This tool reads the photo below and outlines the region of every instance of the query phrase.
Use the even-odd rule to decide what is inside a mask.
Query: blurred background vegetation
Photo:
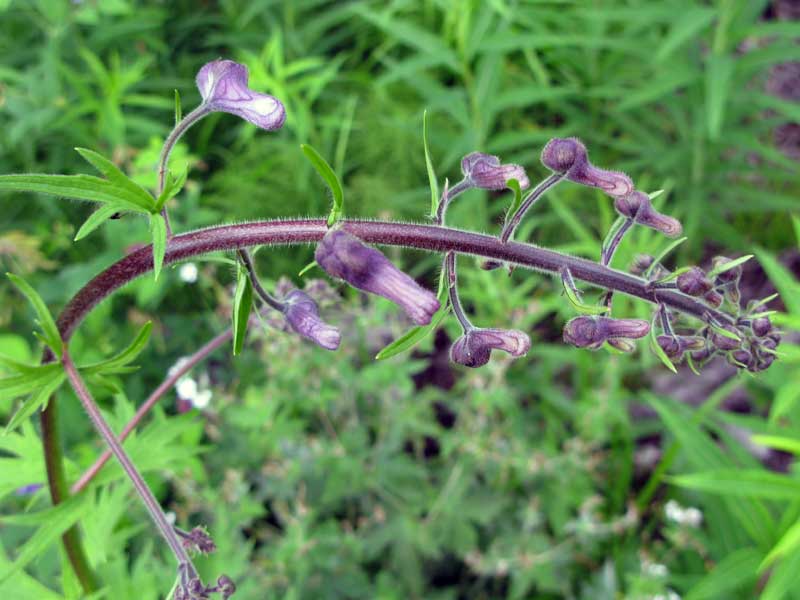
[[[126,445],[180,526],[206,523],[220,549],[197,563],[207,578],[225,572],[239,584],[238,598],[433,598],[800,598],[800,483],[795,456],[800,450],[800,358],[794,333],[800,329],[798,174],[800,123],[800,6],[791,0],[419,0],[415,1],[237,0],[171,2],[0,0],[0,172],[90,172],[73,148],[81,145],[103,153],[151,188],[160,144],[172,125],[173,89],[180,90],[185,112],[200,101],[192,77],[205,62],[222,56],[247,64],[253,88],[280,97],[289,115],[282,131],[267,134],[229,115],[214,114],[185,136],[173,161],[190,164],[189,184],[170,210],[177,231],[234,220],[325,214],[329,197],[298,145],[309,142],[327,157],[346,185],[348,215],[422,221],[430,202],[420,133],[425,108],[436,173],[455,180],[461,156],[477,149],[525,165],[533,182],[545,175],[537,154],[551,136],[581,136],[597,165],[627,171],[642,190],[666,189],[657,205],[682,221],[689,239],[672,257],[673,264],[708,264],[713,255],[757,254],[743,275],[744,301],[781,291],[775,320],[786,332],[782,359],[758,377],[741,375],[719,360],[697,377],[684,368],[674,377],[645,350],[631,357],[575,350],[560,343],[560,328],[571,312],[552,280],[527,272],[485,272],[462,260],[462,294],[478,325],[530,331],[534,349],[515,363],[497,355],[484,369],[469,371],[447,364],[448,343],[459,333],[451,321],[411,354],[375,363],[374,354],[408,326],[391,305],[334,287],[324,313],[346,333],[336,356],[277,330],[252,331],[247,352],[234,360],[224,348],[191,374],[209,403],[168,395],[140,433]],[[97,308],[77,333],[72,347],[80,362],[98,360],[124,345],[144,321],[153,320],[156,332],[135,373],[120,380],[118,391],[96,391],[109,419],[119,429],[171,365],[228,326],[233,272],[225,263],[204,260],[195,281],[190,268],[136,281]],[[92,276],[147,238],[146,223],[131,216],[112,222],[76,245],[71,239],[91,208],[51,198],[9,193],[0,200],[0,264],[29,279],[55,312]],[[87,494],[79,516],[89,556],[110,598],[156,598],[172,585],[173,564],[120,470],[111,465]],[[30,549],[33,529],[18,513],[48,506],[47,491],[21,487],[45,481],[37,422],[0,439],[0,592],[15,600],[81,597],[56,543],[35,546],[36,560],[4,580],[1,573]],[[516,237],[595,259],[614,214],[608,197],[566,183],[542,201]],[[31,313],[3,279],[0,285],[0,353],[26,361],[37,357]],[[100,443],[71,393],[59,393],[70,476],[75,477],[101,452]],[[453,204],[449,222],[476,231],[497,231],[509,198],[475,191]],[[311,259],[312,248],[265,249],[256,257],[265,280],[292,277]],[[613,265],[625,269],[637,252],[657,253],[666,243],[648,229],[628,236]],[[392,250],[389,255],[433,287],[438,258]],[[648,318],[649,306],[618,297],[615,314]],[[3,421],[15,407],[0,404]]]

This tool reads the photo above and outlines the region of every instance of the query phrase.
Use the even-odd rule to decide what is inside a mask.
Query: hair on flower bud
[[[565,325],[563,332],[564,341],[577,347],[592,349],[598,349],[609,339],[617,338],[638,339],[648,334],[650,330],[650,325],[648,321],[637,319],[617,319],[608,317],[588,316],[583,315],[572,319]]]
[[[676,282],[678,290],[685,294],[692,296],[703,296],[713,289],[713,284],[706,276],[705,272],[698,267],[691,267],[689,270],[679,275]]]
[[[473,328],[468,330],[451,345],[450,354],[451,360],[455,363],[474,368],[487,364],[490,358],[491,350],[495,349],[505,351],[515,358],[523,356],[529,351],[531,343],[529,336],[521,331],[515,330]]]
[[[440,306],[436,295],[417,284],[411,277],[396,267],[379,251],[364,244],[361,240],[341,229],[332,229],[327,232],[316,248],[315,258],[320,267],[333,277],[344,280],[355,288],[384,297],[398,305],[403,309],[413,322],[419,325],[427,325]]]
[[[649,197],[645,193],[635,190],[624,196],[615,197],[615,207],[618,213],[626,217],[633,219],[635,223],[657,230],[669,237],[678,237],[682,232],[682,225],[678,220],[658,212],[653,207]]]
[[[565,178],[579,184],[600,189],[612,197],[629,195],[634,189],[632,180],[624,173],[597,168],[589,162],[585,146],[576,138],[553,138],[545,146],[541,155],[541,162],[549,169],[557,173],[563,174]]]
[[[295,289],[284,296],[284,315],[288,323],[294,331],[325,349],[336,350],[339,346],[341,337],[338,329],[321,320],[316,302],[305,292]]]
[[[501,164],[499,157],[477,152],[473,152],[464,157],[461,162],[462,173],[474,187],[490,190],[504,190],[507,186],[507,182],[511,179],[516,179],[519,183],[521,190],[529,187],[530,183],[523,167],[515,164]]]
[[[204,65],[197,74],[196,83],[203,100],[203,105],[210,111],[226,112],[236,115],[265,130],[277,130],[283,125],[286,115],[284,106],[280,101],[271,95],[255,92],[248,87],[249,74],[246,66],[230,60],[219,59]]]

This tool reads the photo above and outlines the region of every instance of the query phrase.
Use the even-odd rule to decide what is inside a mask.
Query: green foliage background
[[[220,350],[193,374],[214,392],[208,409],[177,415],[174,393],[127,447],[180,525],[207,524],[220,549],[197,563],[207,578],[226,572],[239,584],[238,598],[669,598],[796,598],[800,573],[800,483],[793,459],[784,475],[762,468],[763,446],[753,447],[750,433],[780,437],[768,444],[795,452],[800,446],[800,374],[797,345],[783,343],[783,358],[755,379],[712,367],[700,379],[683,371],[674,379],[645,351],[631,357],[581,351],[560,344],[560,328],[571,312],[551,280],[525,272],[484,272],[465,259],[460,274],[463,295],[478,324],[531,331],[533,351],[515,363],[500,357],[475,372],[447,365],[447,339],[459,335],[451,321],[414,353],[375,363],[372,356],[407,326],[389,304],[340,289],[324,313],[346,331],[341,350],[334,356],[274,329],[254,333],[241,357]],[[773,20],[766,0],[598,0],[246,1],[188,2],[0,0],[0,172],[88,173],[74,146],[94,148],[151,188],[160,145],[171,126],[174,88],[188,111],[200,100],[192,79],[203,63],[221,56],[247,64],[253,86],[283,100],[289,116],[281,132],[267,134],[228,115],[213,115],[185,136],[172,162],[190,164],[189,183],[170,209],[176,231],[228,221],[326,213],[330,199],[299,146],[309,142],[325,156],[345,183],[348,215],[423,221],[430,202],[421,136],[425,108],[436,173],[456,180],[461,156],[478,149],[524,165],[533,181],[545,175],[537,154],[551,136],[580,136],[596,164],[626,171],[642,190],[665,189],[660,208],[682,220],[688,239],[675,258],[678,265],[753,252],[766,271],[746,269],[747,295],[783,294],[775,321],[789,333],[800,329],[799,282],[782,262],[800,238],[797,163],[773,144],[775,127],[800,120],[799,105],[764,91],[771,66],[800,58],[800,23]],[[111,598],[157,598],[170,588],[175,568],[118,467],[112,466],[67,514],[34,516],[50,504],[46,491],[20,497],[15,489],[45,480],[39,437],[34,423],[0,439],[0,592],[19,600],[81,597],[56,543],[31,544],[31,534],[55,540],[54,524],[79,519],[91,561]],[[71,343],[78,361],[97,361],[125,345],[145,320],[154,320],[154,335],[137,372],[119,379],[117,391],[96,390],[109,419],[119,430],[171,364],[228,326],[233,272],[220,262],[201,262],[197,283],[183,282],[176,269],[132,283],[94,311]],[[71,240],[90,208],[26,193],[0,198],[0,262],[32,282],[55,312],[92,276],[147,237],[146,224],[132,216],[110,223],[77,244]],[[608,198],[567,183],[543,201],[516,237],[595,259],[614,214]],[[31,314],[4,280],[0,285],[0,352],[21,360],[36,360]],[[69,472],[75,478],[102,449],[74,396],[59,393]],[[450,223],[473,230],[496,231],[510,197],[471,192],[452,206]],[[267,281],[294,275],[311,259],[311,247],[260,251],[259,268]],[[666,242],[648,230],[629,236],[613,263],[623,269],[638,252],[656,253]],[[391,251],[391,256],[433,287],[438,275],[436,257]],[[701,508],[704,522],[696,528],[665,518],[667,499]],[[618,297],[616,314],[648,318],[648,306]],[[745,415],[722,410],[731,392],[747,398]],[[27,551],[37,557],[21,571],[2,576]],[[762,562],[782,539],[774,562]],[[4,401],[0,415],[11,416],[14,406]]]

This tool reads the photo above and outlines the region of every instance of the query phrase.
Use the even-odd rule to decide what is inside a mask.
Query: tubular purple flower
[[[384,297],[400,306],[417,325],[427,325],[440,306],[436,295],[417,284],[413,279],[394,265],[379,251],[366,245],[356,237],[339,228],[327,232],[316,248],[315,258],[320,267],[333,277],[341,279],[358,289]]]
[[[563,332],[564,341],[578,347],[593,349],[599,349],[607,340],[615,338],[637,339],[643,337],[649,333],[650,325],[648,321],[637,319],[616,319],[608,317],[584,316],[572,318],[565,326]]]
[[[496,156],[489,155],[474,151],[463,158],[461,164],[462,173],[473,186],[484,189],[493,190],[502,190],[506,188],[508,180],[515,179],[519,182],[521,190],[530,187],[529,180],[522,166],[514,164],[501,164],[500,159]]]
[[[589,162],[585,146],[576,138],[553,138],[545,146],[541,155],[541,162],[549,169],[557,173],[563,174],[566,179],[586,186],[598,188],[613,197],[626,196],[634,190],[633,182],[627,175],[621,172],[604,170],[596,167]]]
[[[515,358],[523,356],[527,353],[531,345],[530,337],[522,331],[515,330],[473,328],[468,330],[451,346],[450,353],[451,360],[455,363],[474,368],[487,364],[490,358],[491,350],[496,349],[505,351]]]
[[[634,219],[635,223],[657,230],[669,237],[678,237],[682,232],[682,225],[678,220],[660,213],[654,209],[648,195],[642,192],[634,190],[629,195],[616,197],[614,202],[617,212],[626,217]]]
[[[248,70],[246,66],[233,61],[220,59],[208,63],[201,68],[196,77],[196,83],[203,100],[203,106],[209,111],[227,112],[240,117],[265,130],[279,129],[284,123],[286,115],[283,104],[273,96],[252,91],[248,86]]]
[[[703,349],[705,345],[705,341],[702,337],[692,336],[658,335],[657,342],[670,360],[680,360],[687,351],[695,351]]]
[[[294,331],[323,348],[330,350],[336,350],[339,346],[341,337],[338,329],[326,323],[320,319],[317,304],[309,295],[302,291],[294,289],[284,297],[284,315],[288,323]]]

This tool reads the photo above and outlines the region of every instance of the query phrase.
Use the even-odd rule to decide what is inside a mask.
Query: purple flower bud
[[[739,349],[741,346],[741,339],[739,331],[733,326],[726,325],[721,327],[736,336],[736,339],[718,333],[712,329],[710,332],[710,339],[713,345],[718,349],[723,351],[727,351]]]
[[[739,280],[742,274],[742,265],[740,264],[733,268],[719,274],[717,277],[720,282],[727,283],[731,283]],[[727,263],[731,262],[731,259],[723,256],[717,256],[712,259],[712,268],[716,268]]]
[[[476,187],[491,190],[502,190],[506,188],[509,179],[515,179],[519,182],[521,190],[529,187],[530,183],[523,167],[515,164],[502,165],[498,157],[477,152],[473,152],[464,157],[461,162],[462,174]]]
[[[760,317],[753,320],[751,324],[751,328],[753,333],[756,337],[764,337],[770,333],[772,326],[770,319],[767,317]]]
[[[731,364],[740,368],[748,368],[755,365],[752,354],[748,351],[743,349],[739,349],[732,352],[728,355],[728,359]]]
[[[252,91],[248,87],[248,71],[246,66],[229,60],[215,60],[203,66],[197,74],[196,83],[202,97],[204,106],[211,111],[227,112],[238,116],[265,130],[277,130],[283,125],[286,114],[283,104],[273,96]]]
[[[607,317],[585,316],[581,316],[571,319],[565,326],[563,332],[564,341],[578,347],[593,349],[600,348],[608,339],[617,338],[638,339],[648,334],[650,330],[650,325],[646,320],[632,319],[616,319]]]
[[[379,251],[366,245],[356,237],[339,228],[327,232],[317,247],[315,254],[316,262],[331,276],[345,281],[357,289],[382,296],[399,305],[417,325],[427,325],[440,306],[436,295],[417,284],[412,278],[397,268]]]
[[[284,297],[284,317],[294,331],[323,348],[330,350],[336,350],[339,346],[341,337],[338,329],[326,323],[320,319],[317,304],[309,295],[302,291],[294,289]]]
[[[635,275],[642,275],[649,269],[652,264],[654,260],[653,256],[642,254],[638,254],[635,258],[630,268],[630,272]]]
[[[451,360],[455,363],[470,367],[479,367],[488,363],[492,349],[502,350],[516,357],[524,356],[530,348],[531,343],[528,335],[518,330],[488,329],[474,328],[467,331],[451,346],[450,353]]]
[[[659,335],[656,341],[670,360],[680,360],[687,351],[694,351],[704,349],[705,342],[703,338],[694,336]]]
[[[718,308],[722,303],[724,298],[721,294],[714,290],[710,290],[712,291],[707,292],[703,297],[706,302],[714,308]]]
[[[634,190],[633,181],[624,173],[600,169],[592,165],[589,161],[585,146],[577,138],[554,138],[549,141],[544,148],[541,155],[541,162],[549,169],[557,173],[561,173],[569,180],[582,185],[598,188],[613,197],[629,195]]]
[[[642,192],[634,190],[628,195],[615,197],[615,208],[622,215],[633,219],[638,224],[649,227],[663,233],[669,237],[676,237],[682,233],[682,226],[678,220],[658,212],[654,209],[648,196]]]
[[[678,290],[685,294],[692,296],[700,296],[705,294],[712,290],[713,286],[712,282],[708,280],[703,270],[698,267],[692,267],[691,269],[678,276],[676,283]]]

